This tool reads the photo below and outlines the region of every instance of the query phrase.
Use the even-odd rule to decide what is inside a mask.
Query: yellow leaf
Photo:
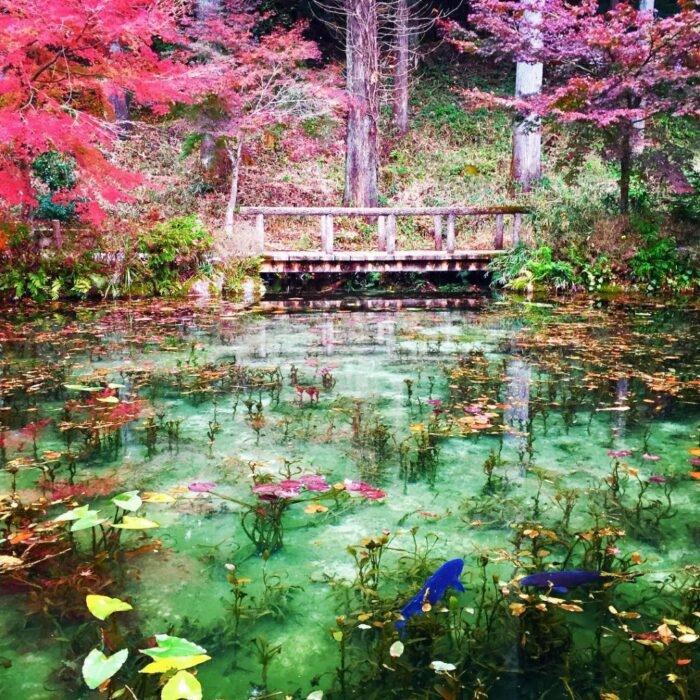
[[[510,612],[514,616],[519,616],[524,613],[526,609],[526,605],[519,603],[514,602],[509,605]]]
[[[313,514],[327,512],[328,508],[325,506],[317,503],[313,503],[305,506],[304,512],[308,514]]]
[[[693,633],[694,634],[683,634],[677,638],[679,642],[686,644],[695,642],[698,638],[698,635]]]
[[[574,612],[582,612],[583,608],[581,606],[574,604],[568,603],[564,603],[560,605],[561,608],[567,611]]]
[[[171,495],[165,493],[153,492],[145,492],[141,494],[141,498],[143,502],[160,504],[173,503],[177,500]]]
[[[190,656],[165,658],[159,659],[150,663],[139,672],[143,673],[152,674],[159,673],[165,673],[172,670],[183,670],[204,663],[212,658],[207,655],[194,655]]]
[[[0,555],[0,570],[17,568],[24,565],[24,561],[21,559],[13,556],[7,555]]]

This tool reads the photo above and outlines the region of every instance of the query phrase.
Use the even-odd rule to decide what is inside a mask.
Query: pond
[[[173,677],[201,683],[205,698],[700,698],[698,635],[700,628],[700,525],[697,518],[700,460],[698,307],[622,301],[550,303],[489,299],[418,309],[419,303],[370,303],[373,308],[272,303],[244,312],[228,304],[130,303],[5,310],[0,320],[0,595],[0,690],[5,698],[92,698],[80,672],[87,654],[122,655],[111,670],[105,657],[97,658],[91,678],[112,698],[160,698],[161,685]],[[444,562],[455,560],[449,577],[423,584]],[[195,684],[178,693],[171,684],[166,698],[199,697]],[[581,579],[551,577],[573,569]]]

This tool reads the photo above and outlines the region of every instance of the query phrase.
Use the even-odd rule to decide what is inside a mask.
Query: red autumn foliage
[[[111,121],[113,114],[110,98],[116,93],[129,94],[134,102],[158,114],[163,114],[174,100],[188,102],[191,98],[191,86],[184,80],[185,68],[170,58],[163,58],[154,49],[154,36],[166,41],[177,41],[176,22],[181,4],[175,0],[112,0],[105,2],[90,0],[0,0],[0,62],[3,68],[0,78],[0,210],[20,207],[25,210],[36,203],[30,179],[30,166],[36,156],[49,150],[58,151],[76,161],[78,182],[70,197],[80,201],[80,215],[93,222],[98,222],[104,217],[103,204],[129,199],[129,192],[140,180],[138,175],[115,166],[105,155],[118,133]]]

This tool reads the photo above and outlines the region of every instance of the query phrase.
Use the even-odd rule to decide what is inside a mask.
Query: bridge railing
[[[510,218],[509,236],[513,246],[519,241],[522,222],[522,215],[529,212],[528,208],[518,205],[504,205],[500,206],[480,207],[455,206],[451,207],[382,207],[368,208],[334,207],[240,207],[237,213],[241,216],[254,216],[256,220],[256,242],[264,251],[265,227],[266,217],[318,217],[320,221],[321,247],[322,252],[329,255],[334,252],[334,217],[351,217],[376,218],[378,234],[378,249],[392,255],[396,251],[397,217],[433,217],[434,247],[436,251],[444,251],[449,254],[454,253],[456,248],[456,221],[458,217],[495,217],[495,232],[493,242],[494,250],[503,250],[506,231],[506,218]]]

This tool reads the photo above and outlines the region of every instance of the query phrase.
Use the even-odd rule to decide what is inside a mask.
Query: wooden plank
[[[386,245],[387,241],[386,234],[386,216],[379,216],[377,220],[378,230],[378,247],[380,251],[386,251]]]
[[[262,214],[269,216],[322,216],[326,215],[341,216],[387,216],[391,214],[398,216],[446,216],[450,214],[457,216],[484,215],[527,213],[531,210],[523,205],[515,204],[475,207],[456,206],[444,207],[374,207],[370,208],[348,207],[240,207],[238,214],[244,216]]]
[[[504,233],[504,218],[502,214],[496,214],[496,232],[494,240],[494,248],[500,251],[503,247]]]
[[[260,250],[264,250],[265,231],[265,227],[264,214],[258,214],[256,217],[256,243],[259,249]]]
[[[512,237],[512,242],[513,246],[517,245],[520,241],[520,234],[522,218],[521,214],[518,213],[513,216]]]
[[[386,230],[386,253],[393,255],[396,251],[396,216],[392,214],[387,215]]]
[[[340,251],[332,255],[314,254],[308,251],[294,252],[284,251],[265,255],[261,269],[265,273],[287,273],[294,274],[307,272],[349,274],[355,272],[397,272],[480,271],[486,270],[493,257],[504,254],[503,251],[456,251],[454,255],[433,251],[400,251],[393,255],[387,252]]]
[[[443,223],[441,214],[434,217],[434,243],[436,251],[442,251],[442,237]]]
[[[333,253],[334,241],[333,220],[331,216],[326,215],[321,218],[321,248],[323,253],[327,255]]]
[[[447,219],[446,249],[448,254],[453,254],[455,250],[456,244],[455,216],[454,214],[453,214],[448,214]]]

